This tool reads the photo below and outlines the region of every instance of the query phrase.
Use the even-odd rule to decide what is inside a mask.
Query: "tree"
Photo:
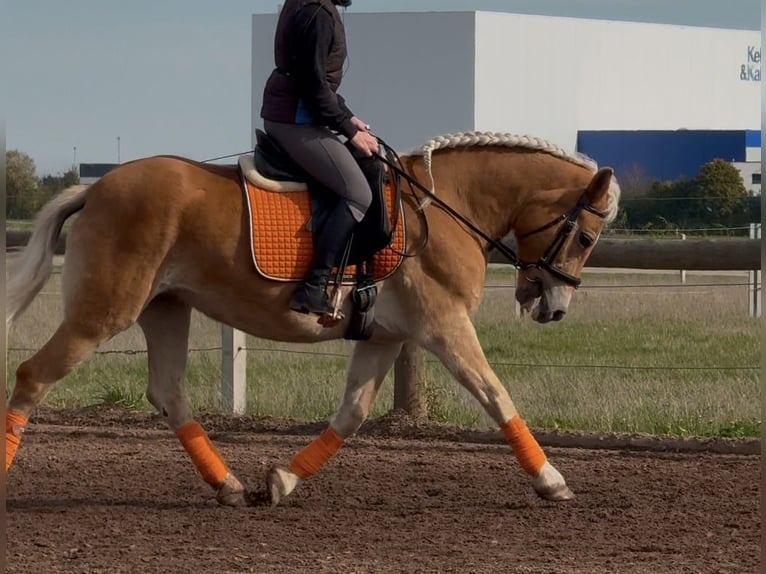
[[[619,183],[621,191],[621,197],[632,199],[645,197],[651,192],[652,180],[646,173],[639,163],[633,163],[620,170],[619,179]]]
[[[55,194],[73,185],[79,184],[79,174],[74,166],[64,173],[59,175],[46,175],[42,177],[40,181],[41,185],[45,190],[46,201]]]
[[[9,219],[25,219],[31,217],[41,205],[38,198],[39,183],[36,174],[36,168],[33,159],[28,155],[17,150],[8,150],[6,154],[6,214]]]
[[[639,163],[634,163],[622,169],[619,175],[619,183],[621,191],[621,204],[616,219],[610,226],[614,229],[627,228],[632,226],[631,222],[642,215],[647,203],[646,196],[650,194],[652,182]]]
[[[759,210],[747,193],[738,170],[731,164],[723,160],[715,159],[703,165],[694,178],[671,181],[654,181],[645,197],[629,197],[625,204],[627,227],[661,230],[674,230],[679,229],[741,227],[753,220],[754,214],[760,214]]]
[[[738,170],[730,163],[720,159],[715,159],[701,166],[699,173],[693,180],[696,196],[710,198],[709,205],[714,215],[722,222],[729,219],[737,212],[742,211],[748,194]]]

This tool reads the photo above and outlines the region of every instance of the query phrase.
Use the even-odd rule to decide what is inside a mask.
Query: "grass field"
[[[689,274],[685,285],[680,285],[678,273],[587,273],[564,322],[545,326],[514,317],[512,269],[497,266],[490,271],[484,301],[476,317],[476,325],[487,356],[530,426],[553,428],[712,436],[751,436],[760,435],[760,320],[747,317],[746,274]],[[248,337],[248,413],[310,420],[327,419],[334,411],[343,386],[343,376],[350,343],[342,341],[312,345],[288,345]],[[66,408],[103,403],[144,410],[151,409],[144,396],[147,367],[143,337],[135,326],[112,341],[55,387],[45,405]],[[193,317],[187,386],[193,408],[209,412],[220,411],[220,325],[196,313]],[[9,386],[16,366],[47,339],[60,319],[59,275],[55,275],[9,334]],[[432,419],[482,429],[492,424],[439,364],[428,358],[427,396]],[[392,407],[393,391],[390,375],[373,410],[373,417],[386,413]]]
[[[32,231],[34,224],[34,220],[6,220],[6,229],[14,231]]]

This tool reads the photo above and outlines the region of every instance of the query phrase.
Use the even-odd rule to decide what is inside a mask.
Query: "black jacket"
[[[343,66],[347,57],[345,31],[340,15],[331,0],[287,0],[280,15],[275,36],[275,57],[276,67],[270,76],[264,89],[261,117],[275,122],[323,125],[352,138],[358,130],[350,121],[353,114],[337,91],[342,79]]]

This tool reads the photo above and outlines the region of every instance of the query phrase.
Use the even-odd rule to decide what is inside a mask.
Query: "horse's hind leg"
[[[31,414],[35,408],[52,389],[56,382],[63,378],[79,363],[86,358],[102,343],[112,335],[104,330],[88,328],[71,320],[65,320],[48,341],[39,351],[19,366],[16,373],[16,381],[6,415],[6,471],[10,467],[19,445],[23,431]]]
[[[172,295],[161,295],[152,300],[139,317],[138,322],[146,337],[149,369],[147,399],[166,419],[169,426],[176,434],[203,479],[216,490],[218,502],[225,505],[236,506],[244,504],[244,488],[234,475],[230,473],[223,459],[200,424],[193,418],[183,384],[187,358],[191,311],[191,307]]]
[[[273,466],[267,475],[267,489],[273,506],[277,504],[294,490],[302,480],[306,480],[320,469],[335,453],[342,445],[345,439],[355,433],[368,416],[371,406],[384,379],[400,352],[402,343],[388,343],[382,344],[369,341],[362,341],[355,344],[346,376],[346,384],[342,401],[328,428],[310,444],[294,456],[288,468]]]
[[[422,342],[423,346],[437,356],[458,381],[474,396],[488,414],[500,426],[520,465],[532,478],[532,484],[538,495],[549,500],[566,500],[574,497],[560,473],[550,464],[541,448],[519,415],[508,393],[488,364],[473,326],[468,317],[441,317],[439,325],[432,326],[432,335]]]

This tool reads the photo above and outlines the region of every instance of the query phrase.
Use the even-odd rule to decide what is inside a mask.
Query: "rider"
[[[369,131],[369,126],[353,114],[337,91],[342,79],[344,63],[347,57],[345,31],[337,6],[348,7],[352,0],[286,0],[279,17],[275,38],[275,68],[265,86],[261,113],[265,130],[308,175],[337,194],[340,200],[327,219],[315,241],[314,259],[307,277],[290,302],[290,309],[304,313],[327,314],[333,312],[326,290],[330,274],[357,223],[362,220],[372,201],[372,189],[352,152],[368,158],[378,151],[378,141]],[[336,132],[346,137],[346,145],[340,140]]]

